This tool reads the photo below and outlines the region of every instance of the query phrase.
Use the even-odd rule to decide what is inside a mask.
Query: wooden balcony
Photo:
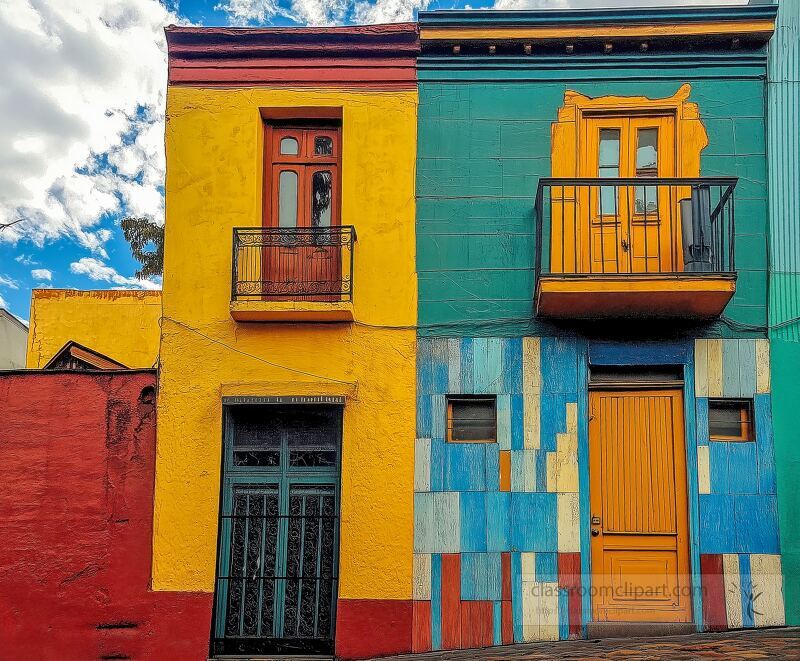
[[[733,196],[737,178],[549,178],[540,180],[535,205],[537,238],[535,308],[538,316],[559,319],[647,318],[652,319],[712,319],[719,316],[735,292],[736,276],[734,254],[735,221]]]

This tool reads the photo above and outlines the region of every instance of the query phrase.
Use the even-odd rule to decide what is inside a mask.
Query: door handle
[[[592,528],[591,531],[591,535],[594,537],[596,537],[600,535],[600,530],[597,528]]]

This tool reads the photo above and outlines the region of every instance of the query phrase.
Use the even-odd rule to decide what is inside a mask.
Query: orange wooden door
[[[577,199],[582,226],[578,229],[583,271],[593,273],[634,273],[671,271],[678,238],[677,191],[670,197],[669,187],[643,186],[595,186],[578,188]],[[675,176],[675,139],[674,118],[669,115],[649,116],[608,116],[587,118],[583,123],[583,138],[579,165],[581,176],[595,178],[650,178]]]
[[[687,486],[682,395],[680,390],[645,390],[591,391],[590,396],[590,488],[591,510],[592,605],[594,621],[691,622]]]
[[[340,226],[339,135],[337,130],[325,128],[270,128],[267,135],[268,153],[269,157],[265,225],[287,229],[277,245],[266,246],[264,257],[264,279],[292,299],[304,298],[317,301],[337,300],[341,282],[341,237],[337,230],[325,231]]]

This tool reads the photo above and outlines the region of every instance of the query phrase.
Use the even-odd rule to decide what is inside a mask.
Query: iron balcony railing
[[[302,228],[234,228],[232,268],[232,300],[304,300],[336,302],[353,300],[353,262],[356,233],[352,226]]]
[[[536,256],[535,269],[537,282],[540,275],[595,276],[629,274],[729,274],[735,272],[735,216],[734,191],[737,181],[736,177],[703,177],[699,178],[541,178],[535,201],[536,233]]]

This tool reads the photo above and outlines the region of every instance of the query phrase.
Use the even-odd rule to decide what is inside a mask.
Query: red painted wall
[[[207,659],[212,599],[210,594],[150,592],[155,443],[155,373],[149,370],[106,373],[0,373],[0,659],[72,660],[103,659]]]

